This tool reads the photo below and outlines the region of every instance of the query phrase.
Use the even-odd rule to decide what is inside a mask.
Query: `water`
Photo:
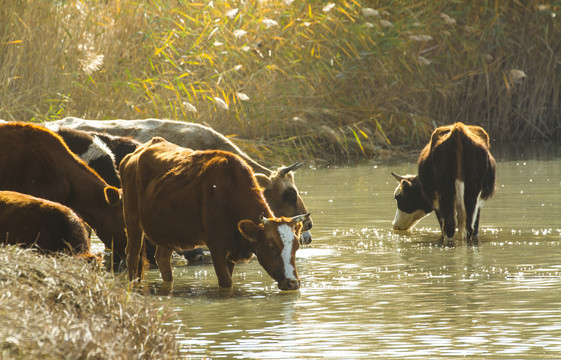
[[[313,243],[297,252],[297,266],[302,282],[301,290],[292,292],[280,292],[273,281],[256,262],[238,265],[234,270],[234,290],[219,290],[212,265],[176,267],[174,290],[170,293],[162,288],[158,270],[150,271],[149,280],[154,296],[173,309],[176,315],[170,321],[182,324],[177,337],[181,341],[185,358],[283,359],[306,358],[356,359],[361,358],[405,358],[412,359],[465,357],[482,359],[507,358],[528,359],[561,357],[561,160],[499,161],[497,176],[497,192],[481,211],[480,246],[437,247],[438,224],[434,214],[422,220],[413,231],[398,233],[390,230],[395,210],[393,192],[397,183],[389,172],[415,173],[415,163],[387,165],[370,163],[338,168],[298,171],[296,180],[314,220]]]

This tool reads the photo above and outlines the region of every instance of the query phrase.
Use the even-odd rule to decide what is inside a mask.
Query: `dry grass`
[[[456,121],[483,125],[496,140],[553,140],[561,138],[560,70],[561,28],[558,3],[491,1],[389,1],[339,0],[328,3],[321,1],[247,1],[219,0],[208,2],[155,0],[147,2],[94,0],[86,2],[33,0],[29,2],[0,0],[0,51],[0,118],[23,120],[42,120],[73,116],[89,118],[168,118],[209,124],[224,134],[246,139],[244,146],[257,157],[312,158],[330,159],[343,156],[380,157],[397,148],[422,146],[435,126]]]
[[[170,359],[178,356],[178,346],[174,338],[174,329],[169,325],[162,325],[169,315],[165,308],[152,306],[147,299],[128,291],[114,278],[80,259],[68,256],[39,256],[32,251],[10,246],[0,246],[0,286],[2,290],[0,294],[0,358],[5,359]]]

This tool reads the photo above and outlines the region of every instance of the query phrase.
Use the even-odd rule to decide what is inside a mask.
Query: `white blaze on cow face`
[[[298,280],[295,276],[295,270],[291,262],[295,237],[291,227],[287,224],[283,224],[278,227],[278,231],[283,244],[283,248],[281,254],[283,261],[284,272],[285,278],[292,280]]]

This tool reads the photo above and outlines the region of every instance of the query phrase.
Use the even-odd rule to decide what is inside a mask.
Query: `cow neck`
[[[245,261],[249,260],[256,252],[255,248],[250,241],[245,238],[239,231],[236,231],[235,238],[239,246],[232,247],[229,251],[228,259],[234,262]]]
[[[97,174],[88,173],[88,169],[84,167],[82,176],[71,178],[71,185],[72,189],[69,201],[69,206],[79,212],[90,225],[94,227],[98,226],[100,221],[100,217],[107,207],[104,190],[107,185]]]
[[[427,214],[431,213],[434,210],[430,201],[430,195],[426,193],[425,189],[422,187],[420,175],[412,181],[411,186],[414,191],[411,192],[411,194],[414,198],[412,199],[417,206],[415,207],[422,210]]]
[[[267,204],[262,198],[262,196],[260,196],[255,207],[253,207],[252,211],[247,213],[242,216],[242,219],[248,219],[252,221],[256,224],[260,224],[260,216],[262,215],[267,218],[275,217]],[[256,252],[255,247],[252,242],[246,239],[240,234],[240,240],[243,244],[243,247],[247,248],[251,253],[255,254]]]
[[[273,212],[272,211],[266,202],[260,197],[258,204],[260,206],[256,206],[256,208],[254,212],[249,216],[247,218],[258,224],[260,223],[260,219],[261,215],[262,215],[267,218],[273,218],[274,216]]]
[[[244,153],[241,154],[245,155],[243,157],[244,159],[257,175],[258,173],[263,174],[268,177],[270,177],[273,173],[273,171],[256,162]]]

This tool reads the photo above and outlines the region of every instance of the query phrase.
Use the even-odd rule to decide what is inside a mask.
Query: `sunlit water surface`
[[[298,171],[296,181],[314,221],[313,243],[297,252],[297,266],[302,282],[300,291],[281,292],[256,261],[236,266],[233,290],[219,290],[212,264],[176,267],[174,289],[170,294],[159,287],[162,283],[157,270],[150,271],[149,282],[153,294],[174,311],[173,321],[182,324],[178,335],[185,358],[241,358],[264,359],[325,358],[445,358],[462,357],[486,359],[497,358],[560,358],[561,352],[561,160],[499,161],[497,172],[497,193],[483,208],[481,218],[480,245],[476,247],[461,245],[454,248],[437,247],[438,224],[434,214],[422,220],[410,233],[391,232],[391,224],[395,211],[393,196],[396,182],[389,172],[416,173],[415,163],[387,165],[369,163],[345,167]]]

